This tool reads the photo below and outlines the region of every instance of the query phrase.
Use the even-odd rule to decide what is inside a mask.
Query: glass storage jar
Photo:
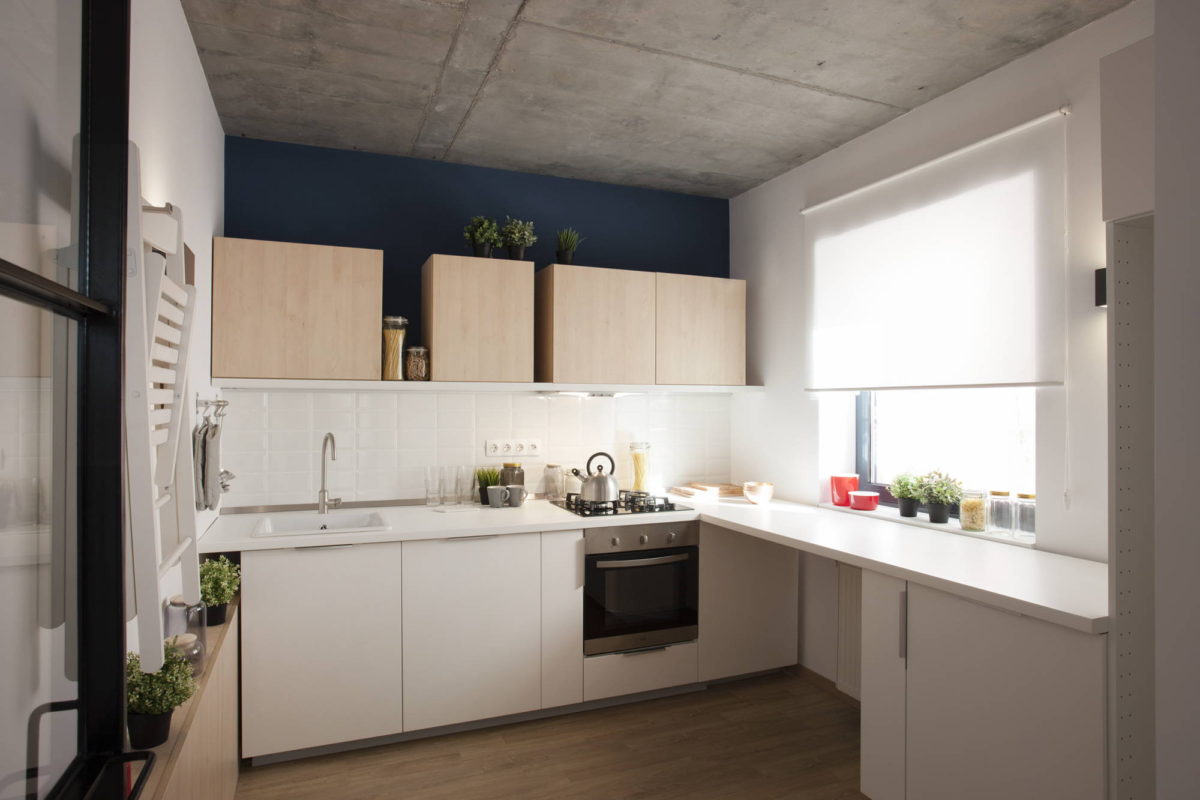
[[[406,318],[398,316],[385,316],[383,319],[382,380],[403,380],[403,364],[404,344],[408,322]]]
[[[429,353],[428,348],[421,346],[414,346],[407,349],[405,363],[405,378],[410,381],[430,381]]]
[[[1009,491],[998,491],[994,490],[989,492],[987,520],[987,529],[999,536],[1012,536],[1013,532],[1014,512],[1013,504]]]
[[[197,635],[193,633],[181,633],[169,637],[166,641],[167,645],[178,651],[188,662],[191,668],[193,677],[198,678],[203,674],[205,657],[205,650]]]
[[[504,463],[501,470],[499,485],[507,487],[512,485],[525,486],[525,476],[521,463],[509,463]]]
[[[1014,527],[1014,533],[1015,537],[1024,541],[1034,541],[1036,534],[1036,495],[1032,493],[1018,493],[1014,511],[1015,522]]]
[[[632,472],[633,476],[631,490],[640,492],[648,491],[649,453],[650,445],[647,441],[630,442],[630,449],[632,464]]]
[[[555,464],[547,464],[544,469],[543,484],[543,489],[546,499],[552,501],[565,499],[565,474],[561,465]]]
[[[982,532],[986,530],[986,509],[987,505],[986,496],[983,490],[975,490],[964,490],[959,506],[960,528],[965,531]]]

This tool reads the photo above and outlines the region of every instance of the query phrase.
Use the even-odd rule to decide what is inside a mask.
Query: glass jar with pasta
[[[961,530],[975,532],[983,532],[986,528],[986,497],[983,490],[965,490],[959,504],[959,515]]]
[[[642,441],[630,443],[630,449],[632,464],[633,483],[631,489],[635,491],[648,491],[649,457],[650,443]]]

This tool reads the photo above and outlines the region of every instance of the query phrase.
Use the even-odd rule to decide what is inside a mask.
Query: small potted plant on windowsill
[[[125,671],[127,698],[127,726],[131,745],[137,749],[146,749],[158,746],[168,739],[173,710],[191,697],[196,688],[191,666],[183,655],[174,647],[164,647],[164,666],[158,672],[148,673],[142,671],[138,654],[128,652]]]
[[[911,473],[904,473],[895,477],[888,489],[898,502],[900,516],[912,518],[917,516],[918,508],[921,501],[921,496],[919,478]]]
[[[475,474],[479,490],[480,501],[482,505],[488,505],[488,496],[487,489],[488,487],[499,483],[500,476],[500,472],[497,468],[491,467],[480,467],[475,470]]]
[[[577,231],[571,228],[567,228],[558,231],[556,237],[557,241],[556,258],[556,263],[568,265],[573,264],[573,256],[576,249],[584,240]]]
[[[474,216],[464,230],[464,237],[472,246],[475,257],[490,258],[494,246],[500,243],[500,234],[495,220],[482,216]]]
[[[537,238],[534,234],[534,225],[532,221],[521,221],[506,216],[506,221],[500,232],[502,243],[507,247],[509,259],[520,260],[525,258],[525,249],[537,242]]]
[[[217,559],[206,559],[200,566],[201,601],[207,606],[206,625],[211,626],[222,624],[226,621],[227,605],[235,596],[240,585],[240,567],[221,554]]]
[[[920,494],[920,499],[927,507],[930,523],[948,523],[950,508],[959,502],[962,497],[962,483],[939,471],[933,471],[919,478]]]

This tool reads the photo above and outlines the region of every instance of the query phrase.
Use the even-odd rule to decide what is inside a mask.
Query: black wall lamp
[[[1096,307],[1103,307],[1107,306],[1107,268],[1099,268],[1094,271],[1094,301]]]

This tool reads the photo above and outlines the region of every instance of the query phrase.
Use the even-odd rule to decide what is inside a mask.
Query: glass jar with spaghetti
[[[633,471],[633,482],[631,487],[632,491],[648,491],[649,453],[650,445],[647,441],[630,442],[630,449]]]

